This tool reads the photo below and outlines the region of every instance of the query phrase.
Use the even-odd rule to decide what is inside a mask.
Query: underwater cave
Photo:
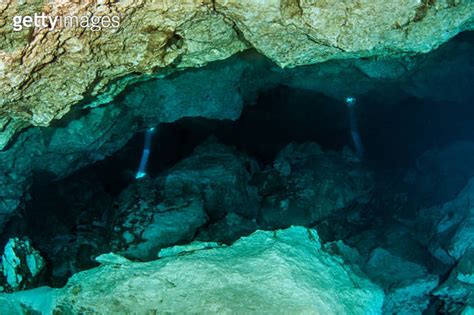
[[[30,126],[15,133],[0,152],[0,314],[40,313],[45,314],[209,313],[360,314],[471,314],[474,310],[474,213],[470,198],[474,198],[474,33],[466,30],[428,53],[387,57],[357,56],[283,68],[256,49],[249,49],[196,68],[181,69],[173,65],[160,73],[158,67],[144,77],[133,74],[121,92],[104,100],[90,95],[49,126]],[[184,36],[174,34],[173,43],[163,49],[180,49]]]

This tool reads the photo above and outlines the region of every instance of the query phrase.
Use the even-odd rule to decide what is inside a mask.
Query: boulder
[[[272,166],[268,168],[255,179],[259,187],[259,192],[264,198],[260,212],[259,221],[263,226],[272,227],[280,227],[294,224],[303,225],[309,225],[328,216],[333,212],[344,208],[356,201],[365,202],[369,196],[374,184],[372,175],[352,152],[348,150],[341,152],[324,151],[315,143],[295,144],[293,143],[284,148],[278,155]]]
[[[212,139],[197,148],[191,156],[181,161],[165,173],[154,179],[147,178],[135,182],[122,193],[117,201],[118,207],[114,222],[113,249],[130,258],[150,260],[155,258],[160,248],[191,241],[199,228],[207,223],[209,219],[221,219],[228,213],[233,213],[244,216],[250,219],[256,217],[259,201],[257,189],[249,184],[250,179],[253,173],[254,162],[249,158],[238,153],[233,149],[217,143]]]
[[[157,257],[159,249],[177,244],[191,241],[197,229],[209,220],[204,208],[202,200],[193,196],[184,196],[179,199],[173,199],[163,200],[159,193],[161,189],[156,180],[143,179],[134,183],[119,196],[118,207],[113,223],[113,234],[111,243],[112,249],[129,258],[144,260],[151,260]]]
[[[430,274],[424,266],[405,260],[401,257],[397,256],[382,248],[377,248],[372,253],[364,268],[366,272],[372,280],[380,285],[385,289],[386,295],[383,308],[385,314],[422,314],[427,307],[430,301],[430,293],[438,284],[438,276]]]
[[[219,144],[212,138],[196,148],[192,155],[176,164],[172,169],[162,176],[162,194],[170,199],[177,198],[187,195],[200,196],[205,210],[212,219],[221,219],[228,213],[235,213],[249,219],[256,218],[260,200],[256,186],[249,185],[251,178],[258,169],[258,165],[254,160],[232,148]]]
[[[446,281],[442,283],[439,287],[434,290],[433,295],[443,301],[443,311],[449,314],[471,314],[474,310],[474,248],[470,247],[464,254],[449,275]]]
[[[416,227],[419,238],[427,244],[432,254],[444,263],[448,265],[454,265],[464,254],[471,245],[474,238],[474,206],[471,204],[474,197],[474,178],[471,178],[467,184],[457,197],[452,200],[440,205],[429,208],[424,208],[419,211]]]
[[[35,249],[32,246],[29,240],[24,240],[17,238],[11,238],[5,246],[3,254],[0,261],[0,291],[12,292],[31,288],[37,285],[41,274],[46,264],[40,253]]]

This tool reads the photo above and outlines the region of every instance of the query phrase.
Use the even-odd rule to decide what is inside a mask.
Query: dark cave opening
[[[253,176],[251,183],[259,187],[259,207],[273,207],[271,196],[280,194],[287,181],[277,172],[286,173],[284,166],[276,172],[271,167],[281,151],[290,143],[316,142],[324,151],[336,152],[337,156],[344,155],[345,146],[354,150],[351,134],[350,118],[346,102],[312,91],[281,85],[260,94],[255,104],[246,104],[240,118],[236,121],[199,118],[184,118],[172,123],[160,123],[152,139],[151,152],[147,169],[148,177],[139,181],[135,178],[144,144],[144,132],[137,133],[127,145],[111,156],[58,181],[51,181],[46,174],[37,174],[21,219],[11,224],[1,240],[4,244],[10,235],[28,236],[50,264],[42,283],[58,287],[64,285],[67,278],[77,271],[88,269],[98,265],[93,258],[99,254],[112,251],[111,244],[117,236],[115,214],[121,206],[124,191],[141,181],[147,182],[165,174],[182,160],[187,158],[210,137],[215,137],[219,143],[232,147],[256,161],[261,172]],[[369,93],[357,97],[357,119],[365,154],[361,163],[368,172],[374,172],[375,184],[372,197],[364,201],[355,199],[323,218],[307,218],[307,214],[299,204],[294,213],[279,213],[274,217],[259,212],[253,216],[240,215],[236,220],[242,227],[235,235],[246,235],[258,228],[277,228],[299,223],[317,228],[324,241],[342,240],[355,247],[361,246],[360,235],[363,230],[380,232],[392,229],[395,235],[400,220],[415,220],[419,205],[431,205],[450,200],[458,193],[474,173],[463,169],[466,159],[458,161],[463,167],[452,166],[458,171],[448,183],[435,185],[432,179],[442,173],[438,164],[445,162],[431,155],[424,157],[424,152],[440,150],[458,141],[474,139],[474,108],[467,103],[442,103],[408,96],[397,102],[383,102]],[[229,212],[211,217],[192,233],[192,239],[219,240],[230,244],[236,237],[219,234],[213,230],[228,223]],[[446,272],[427,250],[411,239],[406,251],[398,248],[399,254],[425,265],[444,276]],[[349,165],[335,170],[345,174],[353,171]],[[426,168],[420,170],[420,156],[430,161],[422,164]],[[186,243],[190,237],[176,240],[176,244]],[[333,159],[338,161],[339,157],[327,156],[328,160]],[[459,152],[471,152],[469,146]],[[217,193],[228,193],[224,190]]]

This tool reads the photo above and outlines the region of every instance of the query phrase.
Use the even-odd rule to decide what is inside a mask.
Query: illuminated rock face
[[[356,268],[346,265],[341,257],[332,254],[322,246],[315,230],[298,227],[293,227],[285,230],[267,232],[259,231],[239,240],[231,246],[197,250],[195,246],[190,246],[188,252],[147,263],[132,263],[122,259],[73,276],[65,288],[51,291],[44,288],[11,295],[0,295],[0,312],[15,315],[27,309],[51,313],[95,313],[99,314],[114,313],[135,313],[139,314],[154,313],[245,313],[252,314],[271,313],[352,314],[381,314],[384,292]]]
[[[440,1],[398,0],[337,3],[321,0],[289,0],[245,1],[229,0],[145,1],[58,1],[32,0],[22,1],[6,0],[0,4],[3,22],[0,28],[0,148],[4,148],[14,134],[19,130],[30,125],[47,126],[52,120],[61,118],[74,105],[91,96],[99,96],[92,105],[108,102],[129,83],[148,78],[151,73],[167,74],[177,68],[198,67],[211,61],[224,59],[240,51],[252,47],[281,66],[293,66],[318,63],[326,60],[378,56],[386,57],[428,52],[463,30],[472,29],[474,9],[471,1]],[[121,16],[121,26],[95,32],[79,28],[27,29],[13,33],[13,16],[42,13],[54,16],[82,16],[87,14]]]

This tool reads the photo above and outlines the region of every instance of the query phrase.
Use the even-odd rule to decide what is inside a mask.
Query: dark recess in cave
[[[174,165],[178,161],[190,155],[195,148],[211,136],[215,136],[221,143],[232,146],[256,159],[262,167],[270,165],[279,151],[291,142],[317,142],[323,149],[340,151],[346,146],[353,147],[350,132],[348,110],[345,102],[308,90],[294,89],[283,85],[261,93],[256,103],[247,105],[238,121],[222,121],[199,118],[185,118],[173,123],[161,124],[153,138],[148,174],[153,177]],[[78,234],[78,229],[91,235],[109,241],[111,231],[107,227],[115,207],[114,200],[126,187],[134,181],[143,148],[144,133],[138,133],[124,148],[105,160],[95,163],[60,181],[54,182],[45,174],[36,174],[36,180],[31,189],[31,197],[23,212],[24,218],[10,225],[1,238],[2,247],[10,235],[28,236],[48,260],[55,253],[48,240],[67,235],[73,240]],[[440,103],[408,96],[399,102],[381,102],[367,94],[357,98],[357,114],[362,141],[365,148],[364,163],[374,170],[379,178],[392,177],[401,182],[401,174],[415,166],[417,158],[429,149],[440,148],[457,140],[474,140],[474,108],[467,103]],[[97,264],[87,257],[108,249],[88,247],[84,245],[80,252],[86,257],[75,259],[85,262],[80,269],[91,268]],[[49,274],[46,283],[58,286],[63,285],[68,275],[54,276]],[[381,218],[389,214],[378,213]],[[401,190],[408,190],[412,187],[402,187]],[[375,206],[369,211],[377,211]]]

